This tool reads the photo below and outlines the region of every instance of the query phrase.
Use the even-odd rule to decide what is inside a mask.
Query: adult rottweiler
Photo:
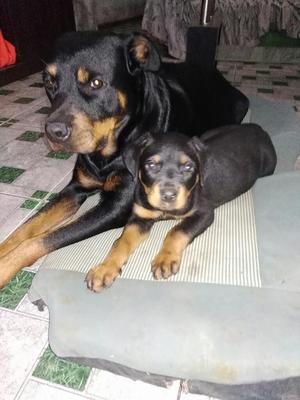
[[[132,253],[148,236],[155,221],[163,219],[178,219],[182,221],[169,231],[159,252],[152,262],[152,271],[155,279],[167,278],[178,272],[184,250],[194,239],[211,225],[214,219],[214,209],[238,196],[251,188],[257,178],[272,174],[276,165],[276,153],[269,136],[260,126],[252,124],[226,126],[210,131],[201,136],[201,140],[197,137],[190,138],[181,134],[159,135],[157,140],[147,134],[139,145],[132,146],[124,155],[124,161],[132,175],[137,179],[133,210],[120,238],[116,241],[106,259],[99,265],[88,272],[86,279],[89,289],[97,292],[111,285]]]
[[[46,137],[53,150],[61,149],[79,153],[71,182],[54,200],[19,228],[0,245],[0,287],[4,286],[21,268],[28,266],[47,253],[112,228],[123,226],[129,216],[133,200],[134,184],[131,176],[123,165],[122,153],[125,145],[135,142],[142,133],[148,131],[166,132],[172,130],[178,130],[188,134],[200,134],[210,128],[232,123],[240,123],[248,109],[248,99],[224,79],[218,71],[182,64],[173,64],[162,63],[154,44],[143,34],[122,35],[110,34],[103,35],[96,32],[77,32],[64,35],[58,42],[53,57],[47,65],[43,74],[45,88],[52,107],[45,126]],[[101,203],[73,222],[67,222],[88,196],[101,190]]]

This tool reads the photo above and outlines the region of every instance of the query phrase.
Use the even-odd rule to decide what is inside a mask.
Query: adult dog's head
[[[85,154],[97,151],[104,157],[112,157],[118,149],[118,139],[121,133],[135,118],[140,106],[139,86],[140,78],[145,71],[157,72],[160,67],[160,58],[152,42],[145,36],[140,34],[124,35],[109,34],[103,35],[96,32],[77,32],[64,35],[58,42],[53,57],[46,67],[43,76],[45,88],[52,107],[45,126],[46,136],[51,147],[55,150],[60,149]]]

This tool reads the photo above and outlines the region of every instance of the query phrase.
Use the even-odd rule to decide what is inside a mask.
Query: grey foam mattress
[[[281,399],[300,394],[298,379],[300,375],[300,248],[299,243],[300,221],[300,171],[293,171],[294,162],[300,152],[300,134],[299,123],[292,109],[285,103],[274,103],[255,98],[251,100],[251,121],[260,123],[270,132],[276,147],[280,146],[278,167],[275,175],[260,179],[250,191],[216,210],[216,222],[187,249],[179,275],[167,281],[154,281],[150,273],[150,263],[172,221],[157,223],[150,237],[130,259],[121,278],[117,279],[111,288],[97,294],[88,291],[83,281],[87,270],[103,259],[120,230],[110,231],[57,251],[48,257],[34,279],[30,293],[32,301],[43,301],[50,309],[49,341],[54,352],[61,357],[71,358],[121,374],[159,384],[178,378],[185,381],[190,391],[218,396],[223,399]],[[96,199],[92,197],[83,207],[89,208]],[[284,121],[278,117],[279,111],[285,115]]]

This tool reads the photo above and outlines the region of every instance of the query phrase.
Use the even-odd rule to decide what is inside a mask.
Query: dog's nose
[[[47,122],[45,126],[46,133],[54,139],[60,140],[64,141],[65,140],[69,137],[71,132],[71,128],[66,124],[61,122]]]
[[[160,190],[161,199],[165,202],[171,202],[175,201],[177,194],[177,192],[175,188],[164,188]]]

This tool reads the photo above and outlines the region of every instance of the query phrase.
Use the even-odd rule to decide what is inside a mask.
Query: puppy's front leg
[[[154,221],[150,220],[144,220],[137,218],[131,218],[125,227],[120,238],[116,240],[106,258],[103,262],[89,271],[86,277],[87,287],[94,292],[99,292],[102,288],[110,287],[117,276],[121,274],[122,267],[127,262],[129,257],[141,243],[147,239]]]
[[[208,208],[208,207],[201,211],[197,210],[194,214],[186,218],[172,229],[168,233],[164,241],[161,249],[153,261],[151,270],[155,279],[166,279],[178,272],[180,267],[182,256],[185,249],[194,239],[196,237],[203,232],[212,224],[214,217],[214,213],[213,208]]]

